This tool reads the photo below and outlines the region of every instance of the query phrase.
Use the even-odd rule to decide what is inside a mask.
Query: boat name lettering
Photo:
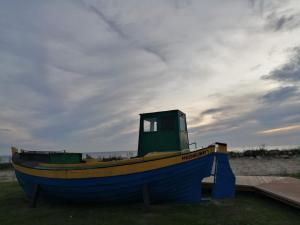
[[[182,156],[182,160],[189,160],[197,157],[201,155],[206,155],[207,153],[207,151],[201,151],[191,154],[189,154],[185,156]]]

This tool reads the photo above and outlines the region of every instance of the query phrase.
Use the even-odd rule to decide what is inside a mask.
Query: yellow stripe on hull
[[[72,167],[79,167],[81,168],[95,166],[101,167],[110,166],[115,166],[127,164],[139,163],[161,158],[166,157],[181,155],[181,152],[159,152],[161,153],[149,154],[144,157],[135,158],[129,159],[117,160],[109,161],[103,162],[105,161],[99,161],[95,159],[90,160],[89,158],[85,163],[71,164],[59,164],[60,169],[61,167],[65,168]],[[50,168],[53,168],[58,167],[58,164],[41,163],[40,162],[39,166]]]
[[[88,163],[78,164],[72,164],[73,168],[78,166],[78,169],[68,169],[67,166],[71,166],[71,164],[66,165],[65,164],[66,168],[61,168],[62,165],[55,165],[60,167],[59,169],[53,168],[31,168],[27,167],[17,164],[13,163],[15,170],[29,175],[50,178],[69,179],[92,178],[106,177],[123,175],[136,173],[143,172],[166,167],[178,164],[196,159],[215,152],[215,146],[209,146],[207,148],[192,152],[178,155],[179,154],[174,155],[160,156],[160,158],[157,156],[144,157],[141,159],[138,158],[130,160],[122,160],[118,162],[107,163],[107,167],[101,167],[97,168],[96,165],[101,166],[101,162],[94,162],[95,168],[84,168],[84,165],[89,167],[92,165]],[[51,164],[43,164],[43,166],[48,166]],[[127,163],[124,165],[125,161]]]

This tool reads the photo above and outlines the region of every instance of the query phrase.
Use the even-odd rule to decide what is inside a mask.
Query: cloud
[[[287,31],[292,32],[300,27],[300,20],[299,5],[296,0],[276,1],[253,0],[249,0],[250,5],[254,12],[259,15],[261,19],[264,24],[264,28],[266,31],[277,32],[285,32]]]
[[[46,10],[43,4],[36,4],[37,11],[45,11],[38,24],[31,23],[33,18],[22,14],[21,8],[19,13],[26,18],[23,25],[28,29],[22,33],[19,25],[13,23],[10,29],[5,23],[1,28],[5,34],[1,36],[1,43],[6,43],[0,56],[3,60],[1,66],[2,73],[1,77],[2,91],[10,100],[1,97],[0,101],[4,109],[0,119],[11,122],[32,136],[32,143],[17,138],[17,144],[25,144],[29,148],[34,146],[37,140],[43,140],[46,146],[49,142],[56,146],[61,144],[78,142],[78,138],[72,134],[79,130],[87,130],[100,124],[112,123],[102,129],[96,129],[97,135],[105,137],[117,135],[123,126],[130,127],[127,122],[114,125],[112,121],[116,117],[126,116],[125,121],[132,117],[131,105],[151,100],[147,95],[156,90],[155,86],[147,90],[147,86],[159,82],[163,82],[165,78],[159,75],[164,68],[157,58],[138,48],[129,46],[126,40],[119,36],[115,36],[116,30],[105,30],[106,24],[98,25],[91,13],[75,4],[65,3],[61,5],[49,4]],[[67,30],[62,32],[59,25],[52,22],[58,18],[52,17],[51,12],[55,12],[58,17],[63,17],[64,24],[68,24]],[[66,9],[70,12],[74,12],[74,17],[80,15],[85,26],[74,24],[72,14],[61,16]],[[94,48],[90,49],[90,43],[91,36],[99,35],[95,29],[102,34]],[[19,40],[18,36],[22,37],[26,44],[32,45],[26,49],[22,46],[17,48]],[[7,147],[12,143],[6,137],[1,144]],[[43,33],[42,26],[48,26],[47,34]],[[32,29],[35,24],[39,28],[36,30]],[[132,110],[138,114],[138,107]],[[107,42],[105,36],[111,37]],[[65,32],[67,36],[59,36]],[[53,37],[52,33],[59,34]],[[82,30],[85,35],[80,35]],[[12,40],[11,36],[17,37]],[[25,35],[31,33],[29,37]],[[115,128],[115,133],[111,130]]]
[[[211,114],[215,114],[221,112],[222,112],[229,109],[231,107],[227,106],[226,107],[212,108],[206,110],[202,112],[201,111],[201,115]]]
[[[264,0],[249,0],[250,5],[253,9],[254,10],[259,13],[259,14],[262,18],[264,14],[264,9],[265,5]]]
[[[293,102],[286,101],[282,103],[282,99],[278,100],[281,104],[276,104],[274,99],[271,100],[273,101],[261,103],[260,98],[253,97],[254,102],[252,105],[249,100],[244,99],[248,104],[248,111],[241,113],[239,106],[237,106],[228,112],[231,116],[226,115],[224,116],[220,115],[217,120],[210,124],[193,127],[190,131],[192,134],[190,137],[191,140],[206,144],[212,143],[215,141],[225,141],[231,146],[255,146],[263,143],[269,145],[288,145],[293,143],[297,144],[299,136],[299,129],[294,129],[294,124],[298,125],[300,122],[300,110],[300,102]],[[275,139],[272,134],[266,136],[261,134],[270,134],[275,128],[287,128],[273,133],[277,134]],[[235,102],[233,97],[231,100]],[[289,130],[294,132],[286,132]]]
[[[300,125],[292,125],[284,127],[270,129],[268,130],[259,131],[258,134],[269,135],[273,135],[290,132],[296,131],[300,131]]]
[[[267,16],[267,21],[266,28],[272,30],[277,31],[288,30],[292,30],[300,27],[300,14],[294,15],[283,15],[279,16],[275,13],[273,13]]]
[[[118,1],[92,1],[59,1],[43,2],[27,1],[23,3],[12,1],[3,2],[0,9],[0,101],[1,108],[0,121],[0,153],[7,150],[11,144],[34,149],[67,149],[89,151],[134,150],[137,146],[139,113],[172,109],[178,108],[187,113],[192,132],[191,139],[200,134],[202,143],[208,143],[212,139],[226,139],[235,145],[240,145],[249,140],[255,142],[261,139],[252,133],[274,127],[283,127],[288,123],[298,123],[298,105],[297,92],[299,50],[287,63],[286,58],[286,51],[300,45],[300,41],[293,37],[300,35],[299,30],[294,27],[300,10],[293,3],[279,4],[253,1],[252,5],[245,1],[212,1],[208,2],[192,1],[162,1],[158,2]],[[272,19],[286,17],[276,35],[265,27],[268,19],[266,15],[275,15]],[[261,74],[268,74],[267,79],[261,79]],[[286,143],[291,139],[280,139]],[[280,89],[278,82],[284,83]]]
[[[299,132],[300,114],[300,106],[299,85],[295,84],[292,86],[286,86],[270,89],[270,90],[244,96],[232,96],[216,95],[224,101],[216,107],[205,110],[200,113],[200,117],[193,118],[191,121],[194,125],[190,127],[191,136],[191,140],[209,144],[219,140],[230,143],[234,143],[240,146],[254,146],[263,143],[269,145],[287,145],[293,143],[298,143]],[[199,120],[201,118],[200,123],[194,122]],[[276,134],[276,139],[272,136]]]
[[[91,12],[95,13],[111,30],[112,31],[119,35],[120,37],[125,38],[126,38],[126,35],[114,21],[106,17],[102,11],[94,6],[90,5],[88,7]]]
[[[292,53],[289,59],[286,63],[270,72],[268,75],[264,76],[264,79],[276,80],[277,81],[286,82],[290,83],[291,82],[299,82],[300,80],[300,48],[298,47],[296,48],[294,48]]]
[[[189,123],[189,127],[192,128],[196,127],[197,128],[205,126],[208,126],[214,123],[220,119],[222,117],[226,117],[226,113],[231,110],[232,110],[232,106],[223,106],[225,107],[211,108],[210,108],[201,112],[200,114],[190,119]]]
[[[290,98],[291,97],[297,96],[299,95],[298,88],[294,86],[289,86],[285,87],[279,88],[275,90],[273,90],[262,96],[262,100],[265,102],[270,103],[274,102],[278,104],[278,103],[286,100]]]
[[[146,47],[148,46],[142,48],[147,52],[149,52],[149,53],[154,55],[163,62],[166,63],[167,63],[167,59],[166,58],[157,48],[153,47]]]

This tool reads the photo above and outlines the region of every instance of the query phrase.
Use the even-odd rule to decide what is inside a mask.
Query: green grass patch
[[[279,174],[275,175],[276,176],[285,177],[291,177],[295,178],[300,179],[300,172],[296,172],[298,173],[287,173]],[[274,175],[273,175],[270,176],[274,176]]]
[[[246,195],[239,194],[235,199],[218,201],[212,201],[200,204],[171,204],[151,205],[150,210],[145,212],[142,204],[117,205],[95,204],[78,204],[56,203],[43,200],[39,200],[37,208],[29,208],[29,203],[19,185],[14,181],[9,183],[0,183],[0,224],[7,225],[17,224],[28,225],[54,225],[58,224],[63,225],[92,224],[90,225],[104,224],[115,225],[113,224],[131,225],[139,224],[164,225],[172,224],[205,225],[222,225],[260,225],[267,224],[271,225],[294,224],[299,224],[300,218],[299,212],[295,209],[265,198],[261,198],[251,194]]]
[[[288,176],[300,179],[300,172],[297,173],[291,174],[288,175]]]
[[[13,168],[13,167],[11,163],[0,163],[0,170],[14,169]]]

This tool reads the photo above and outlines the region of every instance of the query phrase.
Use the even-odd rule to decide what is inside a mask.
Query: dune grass
[[[300,179],[300,172],[292,174],[289,175],[289,176]]]
[[[0,161],[0,170],[9,170],[13,169],[13,167],[11,163],[1,163]]]
[[[171,224],[187,224],[191,225],[195,224],[202,225],[218,224],[227,225],[249,225],[253,224],[258,225],[268,224],[273,225],[288,225],[299,224],[300,218],[300,213],[295,209],[269,199],[253,195],[238,194],[236,198],[231,200],[215,201],[192,205],[186,204],[173,204],[151,205],[149,211],[145,211],[142,204],[118,205],[92,204],[80,204],[56,203],[43,200],[39,200],[37,208],[29,208],[29,203],[24,194],[16,182],[11,182],[7,183],[0,183],[0,225],[7,225],[17,224],[30,225],[49,225],[88,224],[92,225],[101,224],[108,224],[112,225],[117,224],[127,225],[142,224],[162,224],[166,225]]]

